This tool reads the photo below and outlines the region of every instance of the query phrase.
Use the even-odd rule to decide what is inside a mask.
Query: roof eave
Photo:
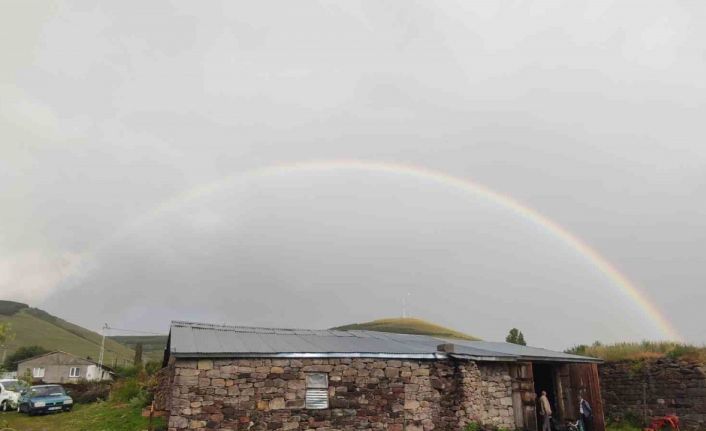
[[[467,354],[455,353],[449,353],[448,356],[452,358],[458,359],[475,361],[480,362],[517,362],[518,358],[514,356],[480,356]]]
[[[591,363],[600,364],[604,362],[603,360],[596,358],[585,357],[577,358],[573,358],[551,357],[550,356],[544,357],[537,356],[533,357],[521,356],[517,359],[521,361],[533,362],[556,363]]]
[[[444,359],[448,356],[444,353],[420,353],[416,354],[404,353],[357,352],[304,352],[256,353],[250,352],[246,353],[242,352],[176,352],[172,351],[171,355],[178,359],[201,358],[306,358],[370,358],[393,359],[427,359],[425,360]]]

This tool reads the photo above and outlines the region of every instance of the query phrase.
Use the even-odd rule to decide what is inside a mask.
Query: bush
[[[136,375],[129,377],[121,377],[114,383],[110,393],[110,400],[115,402],[126,403],[134,407],[143,407],[152,402],[153,397],[153,393],[157,385],[157,380],[155,376],[149,376],[145,371],[138,368]],[[133,373],[132,366],[128,373]]]
[[[115,368],[116,375],[120,378],[136,378],[142,371],[142,367],[138,366],[131,365],[129,366],[119,366]]]
[[[110,400],[118,402],[127,403],[134,398],[140,396],[144,386],[135,378],[127,378],[114,383],[110,393]]]
[[[108,400],[111,389],[110,384],[105,382],[81,382],[83,383],[69,384],[63,384],[64,387],[69,395],[73,398],[74,402],[84,404],[95,402],[101,400]]]
[[[473,421],[471,422],[470,422],[465,426],[463,431],[480,431],[480,426],[478,422]]]
[[[153,375],[157,373],[162,367],[162,362],[160,361],[148,361],[145,365],[144,370],[145,368],[145,372],[149,375]]]
[[[590,346],[584,345],[577,345],[566,351],[567,353],[571,353],[599,358],[608,361],[651,359],[668,357],[674,359],[688,359],[700,361],[706,361],[706,348],[694,346],[676,342],[664,341],[652,342],[654,341],[644,341],[640,342],[627,342],[604,345],[598,342]]]

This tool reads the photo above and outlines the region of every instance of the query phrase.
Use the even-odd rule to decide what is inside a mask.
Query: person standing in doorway
[[[542,427],[542,431],[551,431],[551,423],[552,411],[549,400],[547,396],[547,392],[543,390],[539,398],[540,410],[540,414],[542,415],[543,421]]]
[[[592,431],[592,410],[589,403],[583,397],[581,393],[579,396],[579,417],[581,429],[583,431]]]

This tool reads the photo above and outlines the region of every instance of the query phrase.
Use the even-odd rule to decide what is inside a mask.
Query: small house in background
[[[69,353],[59,351],[56,351],[23,360],[18,363],[18,376],[23,376],[29,373],[34,381],[40,382],[57,384],[66,383],[77,383],[81,381],[109,381],[113,379],[113,372],[109,367],[101,366],[97,363],[91,360],[78,357]]]
[[[382,429],[399,431],[458,430],[473,422],[491,428],[535,431],[539,429],[536,394],[547,390],[556,421],[577,420],[580,395],[590,402],[594,413],[593,431],[605,431],[596,359],[507,343],[447,339],[433,336],[387,333],[357,330],[304,330],[243,327],[172,321],[164,362],[162,389],[156,398],[159,408],[167,411],[170,431],[193,429],[240,430]]]

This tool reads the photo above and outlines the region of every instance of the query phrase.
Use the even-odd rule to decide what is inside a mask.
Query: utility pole
[[[104,356],[105,344],[105,339],[107,330],[109,330],[109,326],[106,322],[102,328],[102,339],[100,351],[99,356],[99,371],[102,377],[103,367]]]

